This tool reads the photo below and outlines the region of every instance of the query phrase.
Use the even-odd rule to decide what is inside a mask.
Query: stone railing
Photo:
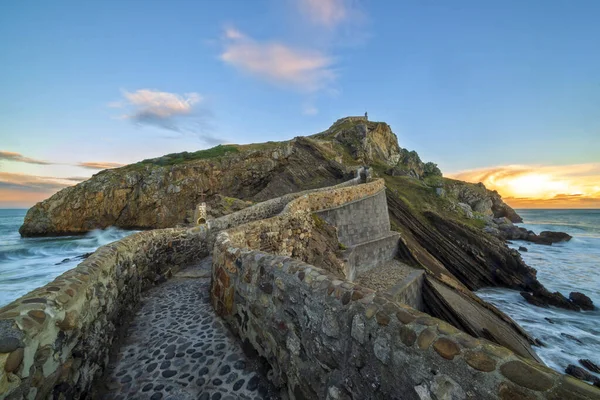
[[[119,328],[137,306],[142,289],[151,286],[157,276],[191,263],[208,254],[205,242],[207,230],[200,227],[191,229],[168,229],[140,232],[100,248],[75,268],[64,273],[50,283],[33,291],[0,309],[0,399],[32,399],[59,398],[70,399],[85,396],[89,391],[93,381],[101,376],[107,364],[112,343],[119,333]]]
[[[33,291],[0,309],[0,398],[44,398],[62,395],[66,398],[78,398],[88,392],[93,381],[103,374],[112,343],[119,333],[119,327],[137,306],[142,291],[153,284],[156,276],[197,261],[209,253],[216,235],[220,230],[277,215],[293,200],[304,195],[332,189],[326,188],[290,194],[258,204],[235,213],[210,221],[208,226],[200,226],[189,229],[166,229],[141,232],[100,248],[75,268],[66,272],[50,283]],[[340,188],[356,186],[361,180],[357,177],[333,187]]]
[[[600,399],[600,391],[585,383],[518,356],[509,350],[483,339],[477,339],[436,318],[394,301],[391,297],[354,284],[324,270],[287,256],[268,253],[255,249],[261,241],[244,238],[242,232],[253,227],[245,225],[219,233],[213,252],[213,278],[211,292],[213,306],[238,336],[252,345],[273,369],[271,375],[274,385],[287,389],[290,398],[391,398],[414,399],[438,398],[475,399]],[[296,213],[311,212],[362,197],[362,185],[344,194],[338,193],[303,196],[288,205],[285,212]],[[259,222],[263,224],[277,223],[277,218]]]

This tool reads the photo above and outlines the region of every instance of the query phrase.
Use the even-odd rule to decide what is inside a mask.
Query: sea
[[[524,245],[529,251],[521,253],[525,262],[538,271],[538,278],[550,291],[559,291],[567,296],[571,291],[579,291],[587,295],[600,307],[600,210],[529,210],[517,210],[525,222],[520,225],[537,233],[545,230],[562,231],[574,236],[569,242],[547,246],[515,241],[508,245],[516,249]],[[0,308],[37,287],[47,284],[60,274],[74,267],[81,261],[81,257],[103,245],[120,239],[135,232],[112,228],[93,231],[85,235],[36,238],[21,238],[18,231],[27,210],[14,209],[0,209]],[[542,308],[531,305],[522,298],[518,291],[496,288],[486,288],[476,292],[480,297],[496,306],[515,320],[534,337],[540,340],[545,346],[534,348],[547,365],[561,372],[570,364],[578,365],[578,359],[589,359],[600,365],[600,310],[575,312],[553,308]]]
[[[0,308],[36,288],[47,284],[64,272],[74,267],[82,261],[83,256],[94,251],[99,247],[127,236],[135,232],[113,228],[92,231],[84,235],[76,236],[45,237],[37,238],[21,238],[18,229],[22,225],[27,209],[0,209]]]
[[[570,241],[546,246],[523,241],[514,241],[508,246],[517,249],[522,245],[529,250],[521,252],[523,260],[530,266],[536,269],[538,280],[552,292],[557,291],[568,297],[569,293],[575,291],[581,292],[590,297],[596,306],[596,310],[575,312],[552,307],[548,308],[537,307],[529,304],[521,297],[518,291],[496,288],[488,288],[477,291],[476,294],[506,313],[534,337],[540,340],[545,346],[533,347],[542,360],[550,367],[561,372],[570,364],[579,366],[578,359],[589,359],[600,366],[600,210],[559,210],[524,209],[515,211],[523,218],[524,222],[518,225],[538,233],[545,230],[566,232],[573,237]]]

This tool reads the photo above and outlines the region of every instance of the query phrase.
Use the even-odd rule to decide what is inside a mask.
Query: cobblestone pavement
[[[239,343],[215,314],[209,302],[210,270],[211,260],[206,259],[198,266],[189,268],[177,274],[170,280],[146,292],[141,305],[128,329],[126,337],[118,352],[118,356],[109,364],[104,399],[171,399],[199,399],[203,400],[234,399],[266,399],[277,398],[264,377],[258,373],[258,363],[246,357]]]
[[[389,289],[407,277],[415,269],[405,264],[404,264],[397,260],[393,259],[382,264],[358,277],[355,281],[359,285],[380,291],[384,291]]]

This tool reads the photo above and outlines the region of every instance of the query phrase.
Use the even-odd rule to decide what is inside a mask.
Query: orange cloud
[[[489,190],[497,190],[510,205],[517,208],[600,208],[600,163],[587,163],[561,166],[525,165],[514,165],[495,167],[464,171],[448,175],[449,177],[470,182],[483,182]]]
[[[21,154],[16,152],[4,151],[0,151],[0,160],[20,162],[32,164],[45,165],[52,164],[46,161],[26,157]]]
[[[125,164],[113,162],[84,162],[77,164],[78,166],[90,169],[94,169],[99,170],[116,168],[124,166]]]
[[[51,196],[53,194],[65,187],[74,185],[74,184],[88,178],[71,177],[63,178],[39,176],[16,173],[0,172],[0,208],[17,208],[28,207]]]
[[[230,27],[225,30],[225,47],[220,57],[222,61],[239,69],[276,84],[292,87],[301,91],[314,92],[325,88],[336,79],[336,75],[332,68],[333,60],[320,52],[293,48],[284,44],[273,42],[259,42],[250,38],[234,28]]]

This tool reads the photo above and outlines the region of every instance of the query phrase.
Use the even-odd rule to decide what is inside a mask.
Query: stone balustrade
[[[209,254],[205,243],[207,230],[200,227],[192,229],[168,229],[140,232],[113,243],[103,246],[76,267],[64,273],[50,283],[33,291],[0,309],[0,399],[42,399],[51,398],[74,399],[88,393],[94,380],[101,376],[108,362],[111,345],[119,333],[119,326],[131,316],[139,301],[142,290],[154,284],[157,275],[166,274]]]

